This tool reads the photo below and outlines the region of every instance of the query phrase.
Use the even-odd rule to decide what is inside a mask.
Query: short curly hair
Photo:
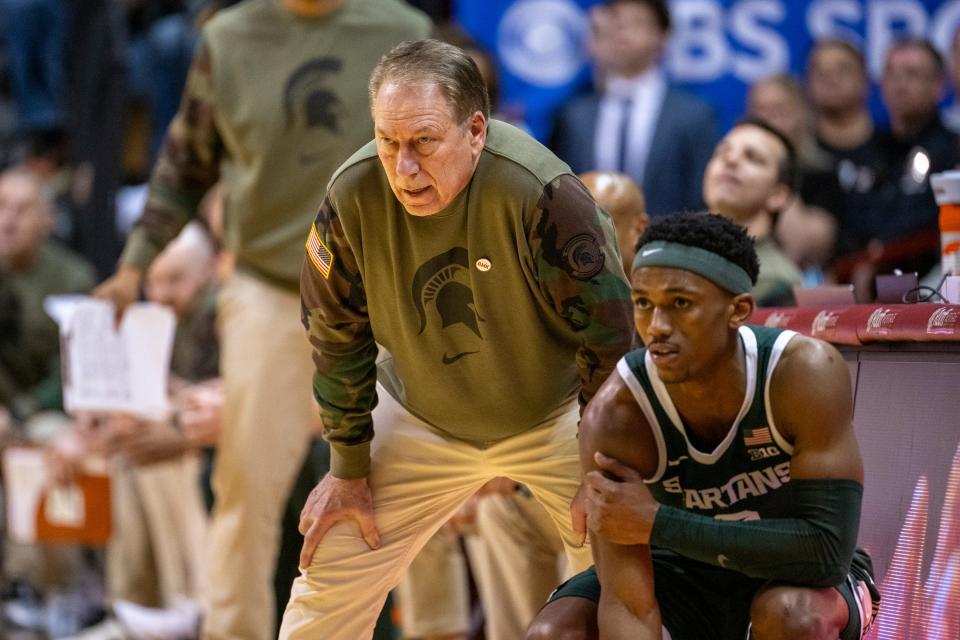
[[[638,241],[637,248],[654,241],[662,241],[676,243],[699,248],[712,252],[741,267],[750,278],[752,284],[756,284],[759,271],[759,264],[753,240],[743,227],[720,215],[707,212],[677,214],[657,219],[650,224]]]

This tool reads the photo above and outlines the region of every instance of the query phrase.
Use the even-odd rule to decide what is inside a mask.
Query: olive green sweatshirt
[[[581,402],[589,399],[629,347],[632,336],[632,308],[611,222],[568,168],[542,145],[512,126],[493,120],[472,180],[445,210],[426,218],[408,214],[391,191],[372,142],[353,155],[334,176],[307,244],[301,283],[305,323],[315,350],[316,371],[314,386],[332,453],[332,472],[340,478],[364,477],[369,469],[369,442],[374,435],[370,412],[375,402],[377,342],[390,353],[378,371],[381,384],[408,410],[447,435],[484,446],[528,430],[557,415],[581,391]]]

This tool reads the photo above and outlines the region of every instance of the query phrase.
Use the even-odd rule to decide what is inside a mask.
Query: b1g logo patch
[[[595,237],[587,233],[581,233],[571,238],[562,249],[561,253],[568,272],[575,278],[585,280],[591,278],[602,270],[605,258]]]

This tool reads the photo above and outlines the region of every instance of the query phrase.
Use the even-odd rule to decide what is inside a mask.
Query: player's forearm
[[[646,545],[615,545],[595,536],[591,536],[598,575],[601,583],[601,594],[598,612],[598,622],[601,640],[659,640],[661,636],[661,621],[659,607],[655,597],[653,569],[650,548]]]
[[[630,608],[625,602],[601,592],[598,614],[599,640],[660,640],[662,636],[662,626],[659,610],[656,606],[649,608],[638,613]]]
[[[791,484],[794,517],[736,521],[718,520],[661,505],[654,522],[651,543],[703,562],[737,571],[753,577],[813,586],[834,586],[843,580],[848,571],[856,544],[863,486],[851,480],[793,480]]]

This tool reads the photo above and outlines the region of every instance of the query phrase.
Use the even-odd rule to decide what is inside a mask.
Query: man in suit
[[[590,51],[596,66],[597,91],[576,97],[560,110],[550,144],[552,150],[578,173],[594,170],[623,172],[642,186],[650,215],[656,216],[683,210],[702,209],[701,188],[703,173],[717,138],[714,115],[708,105],[669,86],[659,62],[670,30],[670,15],[666,0],[609,0],[591,11]]]

